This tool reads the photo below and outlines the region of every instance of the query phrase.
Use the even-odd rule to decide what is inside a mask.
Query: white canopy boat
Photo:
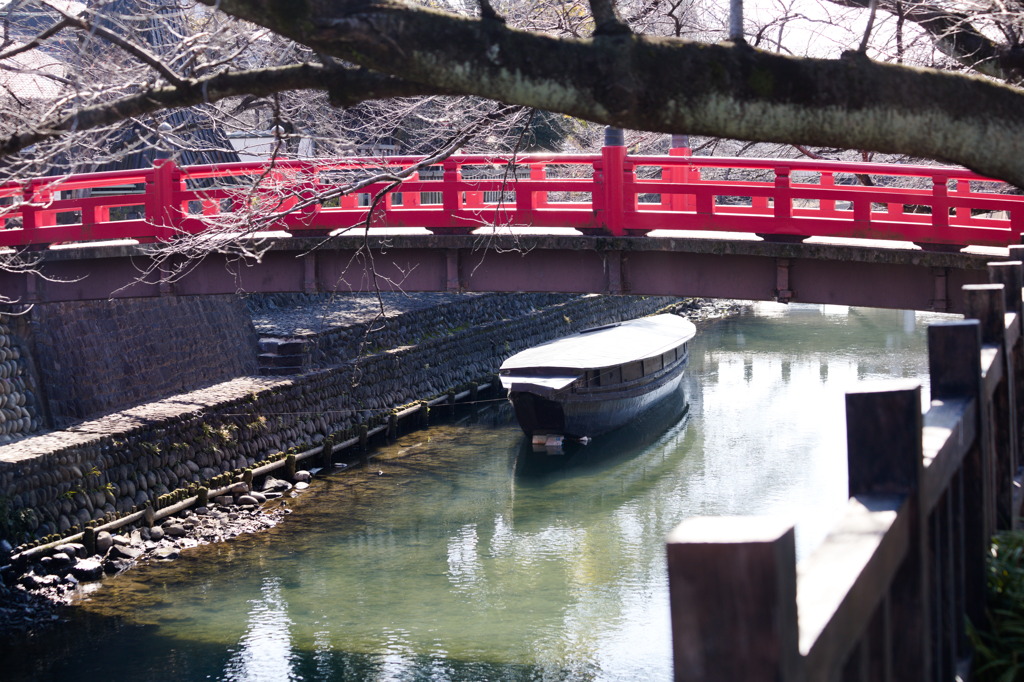
[[[688,342],[696,335],[696,328],[688,319],[672,314],[661,314],[588,330],[525,350],[510,357],[501,366],[498,377],[507,390],[521,428],[537,442],[539,437],[589,438],[624,425],[678,388],[688,361]]]

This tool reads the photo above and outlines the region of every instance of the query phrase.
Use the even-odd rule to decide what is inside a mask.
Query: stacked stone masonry
[[[67,534],[147,506],[164,507],[203,485],[213,487],[235,472],[320,443],[328,436],[337,442],[357,436],[361,429],[384,423],[397,408],[462,389],[475,382],[490,381],[503,359],[519,350],[581,329],[648,314],[679,301],[668,297],[574,296],[553,305],[543,296],[495,294],[462,302],[462,306],[504,308],[507,317],[467,327],[455,306],[439,323],[439,315],[423,314],[410,321],[399,316],[388,323],[418,343],[401,343],[402,333],[397,330],[393,346],[329,368],[287,378],[246,376],[79,424],[74,429],[43,434],[0,449],[0,536],[15,542]]]
[[[40,430],[44,425],[37,400],[38,388],[33,369],[28,362],[23,347],[24,333],[19,333],[18,327],[23,326],[24,319],[0,314],[0,445],[9,443]]]
[[[256,371],[256,340],[249,313],[237,296],[167,297],[150,299],[123,299],[42,304],[34,306],[27,316],[31,328],[32,350],[53,428],[64,428],[80,421],[149,401],[188,391]]]

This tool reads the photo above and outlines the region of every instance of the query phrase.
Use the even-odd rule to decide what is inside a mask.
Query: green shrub
[[[1008,531],[994,536],[988,564],[986,622],[968,629],[976,654],[974,666],[975,678],[979,682],[995,681],[1008,682],[1024,679],[1024,531]]]

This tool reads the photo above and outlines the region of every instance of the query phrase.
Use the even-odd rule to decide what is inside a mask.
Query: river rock
[[[71,567],[71,574],[81,581],[92,581],[100,579],[103,573],[103,567],[100,561],[94,558],[81,559]]]
[[[181,537],[185,536],[187,532],[183,525],[176,523],[167,523],[162,526],[165,535],[171,537]]]
[[[293,478],[296,482],[304,482],[308,483],[312,477],[309,471],[301,470],[296,472]]]
[[[105,531],[101,531],[96,534],[95,540],[96,544],[96,552],[101,556],[105,555],[109,549],[113,546],[113,538],[109,532]]]
[[[34,573],[28,573],[20,577],[19,581],[21,585],[30,590],[39,590],[56,586],[61,580],[58,576],[50,575],[40,576]]]
[[[295,484],[294,489],[297,491],[301,491],[306,489],[309,487],[309,483],[300,481]]]
[[[111,548],[107,555],[107,559],[114,560],[121,559],[134,560],[138,559],[143,553],[142,549],[129,545],[114,544]]]
[[[176,547],[160,547],[153,552],[153,557],[158,560],[164,561],[168,561],[176,559],[180,556],[180,550]]]
[[[103,561],[103,568],[104,572],[111,575],[119,573],[131,568],[133,561],[128,559],[109,559]]]
[[[132,544],[131,538],[127,536],[121,535],[112,535],[112,542],[114,546],[128,546]]]
[[[253,496],[249,495],[242,495],[237,498],[236,503],[241,506],[256,506],[259,502]]]
[[[262,493],[254,491],[249,493],[249,496],[255,499],[257,503],[261,504],[267,501],[267,497]]]
[[[84,544],[78,543],[66,543],[56,547],[56,552],[62,552],[66,554],[70,557],[85,558],[87,555]]]
[[[262,487],[263,493],[274,492],[284,493],[292,488],[291,484],[286,481],[268,476],[267,477]]]
[[[164,537],[165,533],[164,529],[160,526],[155,526],[149,529],[149,538],[151,541],[158,542]]]
[[[51,562],[47,572],[57,575],[65,575],[71,568],[76,560],[64,552],[55,552],[50,558]]]

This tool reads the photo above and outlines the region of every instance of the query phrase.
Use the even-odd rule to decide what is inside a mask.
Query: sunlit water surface
[[[564,456],[532,455],[504,406],[481,408],[458,421],[408,435],[376,453],[366,466],[320,478],[304,496],[289,502],[294,512],[276,529],[221,545],[198,547],[173,563],[146,566],[109,580],[85,600],[72,622],[44,641],[1,651],[5,672],[28,679],[135,680],[669,680],[672,671],[663,538],[680,520],[693,515],[781,515],[796,525],[801,556],[818,544],[843,507],[846,486],[843,394],[859,381],[891,377],[925,378],[924,327],[940,316],[891,311],[761,304],[749,313],[704,328],[694,342],[685,393],[633,426]]]

